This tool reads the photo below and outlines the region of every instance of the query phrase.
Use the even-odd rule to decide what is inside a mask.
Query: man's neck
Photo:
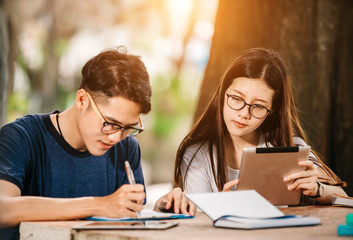
[[[73,106],[60,113],[59,112],[58,121],[56,119],[56,114],[52,114],[51,116],[51,120],[57,131],[60,133],[59,128],[59,126],[63,137],[67,143],[75,149],[79,151],[84,151],[88,150],[86,149],[79,130],[77,127],[76,114],[76,110],[74,106]]]

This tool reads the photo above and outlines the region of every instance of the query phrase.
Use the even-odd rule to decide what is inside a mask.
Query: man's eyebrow
[[[111,123],[113,123],[125,126],[134,126],[138,124],[139,122],[138,120],[136,123],[128,124],[124,124],[117,120],[108,116],[105,116],[105,119],[109,121]]]
[[[268,103],[269,102],[263,99],[256,98],[255,101],[259,101],[264,103]],[[244,97],[245,95],[241,92],[235,89],[232,90],[232,91],[239,94]]]

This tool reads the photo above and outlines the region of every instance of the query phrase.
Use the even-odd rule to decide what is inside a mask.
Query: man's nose
[[[123,138],[123,133],[124,129],[119,129],[117,132],[109,134],[108,137],[109,140],[115,143],[117,143],[121,141],[124,137]]]

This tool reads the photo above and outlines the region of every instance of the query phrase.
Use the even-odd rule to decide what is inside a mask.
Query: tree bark
[[[7,104],[9,84],[9,66],[8,62],[9,52],[9,43],[8,24],[7,26],[8,21],[6,12],[3,0],[1,0],[0,3],[0,50],[1,48],[0,55],[0,127],[6,123],[7,113]]]
[[[195,115],[195,121],[205,109],[225,70],[235,56],[242,50],[254,47],[272,48],[280,53],[287,65],[292,80],[295,99],[304,128],[309,135],[310,143],[324,158],[325,162],[344,180],[348,182],[347,192],[353,196],[353,164],[350,160],[353,155],[353,109],[349,106],[353,101],[353,70],[351,66],[353,61],[353,32],[351,28],[353,21],[353,2],[348,0],[335,1],[331,0],[295,0],[287,1],[265,0],[220,0],[216,20],[209,60],[201,87],[199,103]]]

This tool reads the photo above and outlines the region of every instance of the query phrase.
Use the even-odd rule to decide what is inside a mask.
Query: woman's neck
[[[236,136],[232,136],[233,143],[235,152],[235,161],[229,164],[229,168],[230,167],[234,169],[239,169],[240,167],[243,150],[246,147],[257,147],[259,143],[260,135],[261,134],[257,131],[254,131],[254,132],[245,136],[239,136],[241,137]]]

